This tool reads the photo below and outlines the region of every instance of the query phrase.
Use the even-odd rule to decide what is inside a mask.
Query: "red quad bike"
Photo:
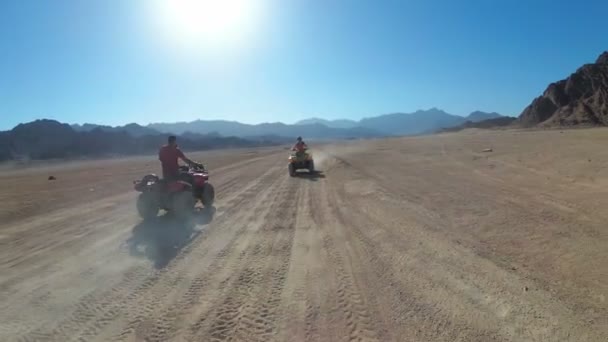
[[[191,216],[198,201],[202,203],[205,208],[210,208],[213,204],[215,195],[213,186],[208,182],[209,178],[209,174],[207,170],[196,167],[190,167],[182,166],[180,169],[180,176],[178,180],[164,181],[154,174],[149,174],[143,177],[142,180],[134,181],[134,187],[136,191],[141,192],[137,200],[137,209],[139,214],[144,220],[153,218],[157,216],[160,209],[172,212],[178,219],[186,219]]]

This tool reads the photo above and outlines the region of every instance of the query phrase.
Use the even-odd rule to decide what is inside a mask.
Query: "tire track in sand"
[[[287,309],[281,323],[282,331],[276,340],[285,341],[297,336],[304,341],[374,341],[387,340],[381,333],[382,329],[375,318],[377,309],[370,304],[369,293],[362,292],[353,265],[357,264],[357,255],[352,255],[348,242],[349,228],[336,215],[334,206],[329,205],[328,179],[320,178],[313,182],[306,181],[306,188],[301,191],[303,204],[299,206],[296,225],[296,244],[294,248],[294,262],[289,272],[289,281],[282,299],[282,307]],[[338,176],[332,172],[327,177]]]
[[[179,271],[186,274],[179,279],[179,283],[168,283],[173,277],[166,274],[153,288],[138,294],[139,300],[135,305],[144,307],[129,322],[120,334],[112,339],[118,341],[127,339],[134,334],[139,338],[156,341],[162,341],[167,336],[173,333],[171,325],[176,315],[175,311],[184,309],[171,300],[175,300],[183,304],[194,305],[195,298],[199,297],[207,284],[206,276],[214,274],[214,270],[221,269],[223,265],[236,248],[239,237],[247,226],[242,226],[235,230],[234,225],[229,224],[235,220],[243,219],[247,220],[258,213],[253,208],[252,198],[259,197],[265,198],[270,192],[272,187],[268,187],[268,183],[276,178],[277,168],[273,167],[260,177],[256,181],[241,189],[227,199],[222,205],[225,209],[214,220],[211,225],[211,230],[216,231],[219,237],[205,239],[197,248],[197,253],[181,252],[182,257],[186,258],[180,267]],[[179,293],[167,299],[167,295],[179,284],[179,288],[185,288],[185,292],[180,299]],[[207,264],[201,264],[198,260],[204,260],[206,255],[215,252],[216,253],[207,269]],[[230,236],[222,248],[211,242],[217,242],[223,236]],[[157,314],[163,303],[168,301],[168,305]]]
[[[224,220],[218,223],[217,229],[228,228],[232,226],[240,226],[225,246],[217,252],[209,266],[198,264],[189,269],[190,277],[183,283],[189,284],[183,294],[175,297],[171,304],[155,315],[155,319],[149,318],[145,319],[151,326],[148,333],[141,336],[149,341],[165,341],[174,337],[181,329],[185,321],[188,321],[195,306],[199,306],[201,297],[208,292],[215,283],[216,275],[226,269],[230,269],[241,263],[245,256],[242,238],[244,231],[248,229],[247,225],[239,223],[254,221],[256,216],[260,215],[263,208],[255,205],[260,200],[267,199],[273,192],[277,178],[273,170],[273,183],[269,186],[267,182],[260,182],[260,186],[265,186],[265,189],[253,188],[249,190],[252,194],[256,194],[258,201],[252,201],[250,196],[237,197],[235,205],[231,206],[229,210],[240,208],[234,215],[225,215],[229,212],[225,211]],[[245,205],[245,202],[251,204],[251,206]]]
[[[283,176],[277,194],[270,204],[260,203],[268,209],[262,218],[253,224],[249,231],[252,240],[247,249],[243,251],[243,264],[233,265],[232,273],[220,285],[226,289],[219,297],[221,300],[208,315],[201,317],[191,328],[192,334],[187,340],[238,341],[269,341],[276,332],[276,323],[279,313],[280,300],[289,267],[291,251],[293,242],[295,219],[297,208],[297,183]]]
[[[197,243],[191,243],[180,251],[168,267],[153,272],[146,266],[134,266],[124,272],[121,280],[110,288],[101,288],[90,293],[81,298],[73,307],[72,312],[62,319],[52,325],[44,325],[32,331],[28,331],[16,340],[26,342],[44,340],[59,340],[63,341],[78,340],[89,340],[96,336],[108,325],[135,307],[137,318],[127,324],[127,330],[132,327],[156,310],[164,297],[161,293],[156,294],[156,289],[163,288],[159,292],[164,292],[175,287],[184,281],[183,272],[186,263],[182,262],[186,257],[204,256],[206,250],[197,250]],[[229,214],[233,207],[254,197],[265,186],[266,181],[276,178],[277,167],[271,169],[244,188],[237,188],[237,192],[227,204],[231,207],[223,214]]]

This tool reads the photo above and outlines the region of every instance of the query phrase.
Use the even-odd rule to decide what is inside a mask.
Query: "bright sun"
[[[173,39],[186,44],[219,44],[234,43],[246,37],[252,29],[258,16],[260,0],[157,0],[157,8],[160,20],[164,27],[163,30],[171,35]]]

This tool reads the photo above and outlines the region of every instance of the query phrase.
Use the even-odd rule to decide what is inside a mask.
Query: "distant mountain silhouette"
[[[367,138],[383,136],[384,134],[363,127],[341,128],[333,128],[318,123],[312,124],[290,125],[282,123],[265,123],[253,125],[231,121],[217,120],[197,120],[190,122],[166,123],[157,123],[146,126],[164,133],[172,133],[181,134],[185,132],[189,132],[202,134],[217,133],[224,136],[253,137],[260,136],[271,136],[288,137],[294,139],[298,136],[302,136],[308,139],[335,139],[358,138]]]
[[[433,108],[428,110],[420,110],[410,114],[400,113],[388,114],[370,118],[363,119],[358,123],[363,127],[368,128],[390,135],[410,135],[432,133],[444,128],[460,125],[466,121],[464,117],[459,116],[447,113],[437,108]]]
[[[291,142],[298,136],[303,136],[306,140],[339,139],[353,139],[434,133],[443,129],[463,125],[467,120],[478,121],[484,118],[494,118],[499,115],[495,113],[472,112],[467,118],[450,114],[435,108],[429,110],[421,110],[410,114],[398,113],[382,115],[357,121],[347,120],[327,120],[316,118],[304,120],[292,125],[281,123],[267,123],[252,125],[231,121],[215,120],[211,121],[199,120],[189,122],[167,123],[157,123],[144,126],[135,123],[116,127],[92,124],[70,125],[51,120],[39,120],[19,125],[9,131],[0,132],[0,160],[21,159],[25,158],[37,159],[96,157],[108,155],[129,155],[155,152],[159,146],[165,143],[168,134],[180,135],[179,145],[186,150],[202,150],[216,148],[258,146]]]
[[[491,119],[494,119],[503,117],[504,116],[495,112],[490,113],[479,111],[475,111],[471,113],[465,118],[466,121],[475,122],[479,122]]]
[[[119,126],[115,127],[109,126],[86,123],[82,125],[75,124],[71,126],[75,131],[86,132],[91,131],[95,129],[99,129],[106,132],[125,132],[133,136],[137,137],[147,135],[153,135],[161,133],[149,127],[145,127],[135,123],[131,123],[124,126]]]
[[[71,149],[67,152],[61,150],[66,146],[74,146],[77,141],[77,137],[74,131],[69,125],[60,123],[52,120],[37,120],[31,123],[19,124],[10,131],[1,133],[4,137],[2,146],[0,144],[0,155],[8,159],[13,159],[19,156],[34,159],[44,159],[57,158],[66,154],[72,153]]]
[[[190,122],[168,123],[154,123],[146,127],[165,133],[178,133],[191,132],[205,134],[215,132],[225,136],[253,137],[263,135],[292,138],[298,136],[302,136],[308,139],[327,139],[366,138],[388,136],[410,135],[432,133],[444,128],[458,126],[469,120],[475,122],[502,116],[496,113],[487,113],[476,111],[465,117],[450,114],[438,109],[434,108],[429,110],[420,110],[411,114],[401,113],[387,114],[355,121],[351,120],[329,120],[318,118],[313,118],[302,120],[293,125],[289,125],[281,123],[266,123],[254,125],[243,124],[238,122],[218,120],[213,121],[203,120],[198,120]]]
[[[498,117],[479,121],[475,122],[471,121],[467,121],[459,126],[451,127],[442,129],[441,132],[455,132],[470,128],[492,129],[496,128],[505,127],[509,127],[516,122],[518,118],[506,116],[500,116]]]
[[[331,128],[353,128],[358,126],[358,122],[353,120],[343,119],[332,120],[328,120],[320,118],[309,118],[296,122],[295,125],[306,125],[321,124]]]
[[[519,118],[519,123],[525,126],[541,125],[546,126],[564,126],[585,124],[590,125],[608,125],[608,51],[598,57],[595,63],[584,65],[566,79],[550,84],[542,95],[534,100],[521,114]]]
[[[166,135],[160,133],[141,135],[145,131],[129,124],[129,129],[109,129],[105,126],[95,127],[88,126],[79,131],[68,125],[52,120],[38,120],[33,122],[19,125],[9,131],[0,132],[0,160],[43,159],[54,159],[111,156],[116,155],[131,155],[149,153],[155,153],[161,145],[166,143]],[[185,150],[204,150],[216,148],[241,147],[246,147],[277,144],[279,142],[264,138],[259,138],[251,140],[235,137],[224,137],[216,135],[189,134],[178,139],[180,147]],[[133,135],[128,132],[132,127],[138,135]],[[150,130],[146,132],[156,132]]]
[[[327,125],[342,125],[347,124],[361,127],[375,131],[388,136],[411,135],[431,133],[450,127],[457,127],[468,121],[475,122],[502,117],[502,115],[495,113],[489,113],[478,111],[473,112],[466,117],[450,114],[442,110],[435,108],[427,110],[420,110],[413,113],[397,113],[375,116],[377,117],[366,118],[359,121],[345,120],[327,120],[315,118],[300,121],[298,124],[313,123],[323,123]]]

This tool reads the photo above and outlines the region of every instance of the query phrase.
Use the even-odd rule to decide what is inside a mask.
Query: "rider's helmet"
[[[299,136],[297,139],[298,142],[302,141],[302,137]]]

